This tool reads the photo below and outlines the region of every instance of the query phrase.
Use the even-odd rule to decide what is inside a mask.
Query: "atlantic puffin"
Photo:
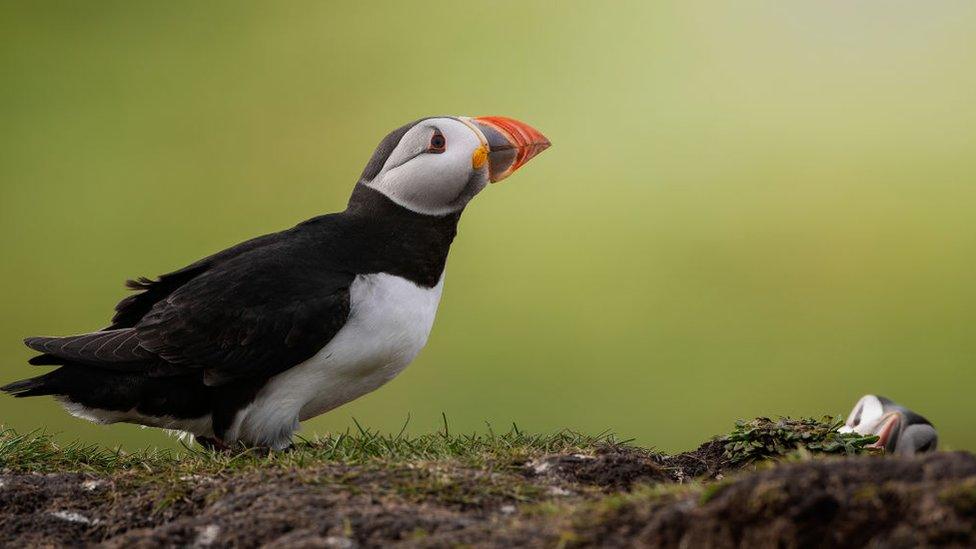
[[[884,448],[885,452],[900,455],[910,455],[936,450],[938,443],[938,437],[936,431],[930,422],[922,416],[882,396],[872,395],[865,395],[857,402],[839,431],[846,433],[853,432],[864,435],[876,435],[880,438],[873,446]]]
[[[504,179],[551,145],[543,134],[523,122],[500,116],[474,117],[444,116],[419,119],[392,131],[379,144],[363,170],[344,211],[316,217],[287,230],[254,238],[152,280],[143,277],[126,283],[137,292],[117,304],[111,325],[99,331],[64,337],[29,337],[24,344],[39,353],[29,364],[59,367],[47,374],[6,385],[0,389],[17,397],[54,395],[72,415],[98,423],[124,422],[185,432],[212,447],[244,446],[279,450],[289,447],[300,421],[315,417],[379,388],[403,370],[426,344],[442,293],[446,260],[463,210],[490,183]]]

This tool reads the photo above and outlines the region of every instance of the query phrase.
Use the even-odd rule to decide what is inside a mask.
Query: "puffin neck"
[[[456,234],[460,212],[439,216],[426,215],[411,211],[397,204],[379,192],[360,183],[354,190],[347,209],[342,215],[346,218],[346,226],[354,232],[356,240],[360,243],[356,251],[357,272],[382,272],[403,277],[419,285],[429,288],[437,284],[443,272],[450,247]]]
[[[431,215],[415,212],[396,203],[378,191],[360,182],[356,184],[348,202],[346,213],[352,215],[361,215],[379,218],[394,218],[403,220],[408,223],[412,221],[423,224],[438,225],[456,225],[461,215],[461,211],[440,215]]]

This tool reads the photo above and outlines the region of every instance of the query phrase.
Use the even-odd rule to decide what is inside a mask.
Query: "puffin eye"
[[[446,139],[440,131],[435,129],[433,135],[431,136],[428,148],[428,152],[433,153],[443,153],[446,147]]]

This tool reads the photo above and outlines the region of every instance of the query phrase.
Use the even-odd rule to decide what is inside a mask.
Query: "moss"
[[[732,484],[730,480],[724,478],[723,480],[710,483],[703,487],[701,493],[699,500],[699,505],[704,505],[713,500],[721,494]]]
[[[557,501],[547,500],[539,502],[523,505],[519,509],[522,516],[529,518],[538,517],[554,517],[564,514],[568,506]]]
[[[854,455],[874,451],[868,446],[879,439],[875,436],[866,436],[853,433],[840,433],[839,428],[844,424],[840,418],[825,417],[820,420],[805,418],[798,419],[782,418],[775,421],[768,418],[758,418],[751,421],[737,421],[734,430],[720,439],[724,446],[724,457],[734,464],[744,464],[790,456],[801,457],[810,453]]]
[[[951,506],[955,511],[961,515],[971,517],[976,516],[976,478],[969,478],[957,485],[945,490],[939,494],[939,498],[942,502]]]
[[[783,503],[786,499],[785,486],[785,481],[778,479],[759,483],[754,487],[747,502],[750,511],[758,514],[761,510],[776,507]]]
[[[854,491],[852,495],[853,501],[861,503],[874,503],[880,501],[881,492],[878,486],[872,485],[863,485]]]

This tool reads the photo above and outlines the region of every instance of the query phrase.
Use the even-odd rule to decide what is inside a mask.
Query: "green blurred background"
[[[883,393],[930,417],[948,447],[976,449],[973,406],[976,348],[976,4],[969,2],[537,2],[354,3],[128,2],[4,2],[0,7],[0,358],[3,383],[36,374],[20,341],[26,335],[75,333],[105,326],[125,278],[167,272],[241,240],[342,208],[374,145],[393,127],[430,114],[502,114],[525,120],[548,135],[555,145],[510,180],[487,190],[466,212],[450,259],[444,299],[427,348],[401,376],[380,390],[303,426],[306,436],[361,424],[395,433],[409,415],[413,433],[437,429],[445,411],[454,430],[497,429],[612,431],[664,450],[684,449],[728,428],[736,417],[845,414],[863,392]],[[131,426],[94,426],[65,415],[52,399],[1,399],[0,423],[22,430],[46,427],[63,437],[129,447],[176,444],[163,433]]]

